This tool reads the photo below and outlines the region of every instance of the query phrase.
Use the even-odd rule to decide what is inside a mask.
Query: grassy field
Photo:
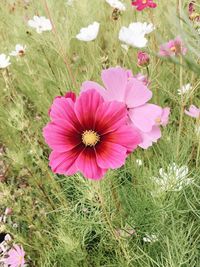
[[[12,236],[13,242],[22,245],[26,253],[27,266],[38,267],[122,267],[128,266],[139,267],[200,267],[200,135],[196,129],[198,121],[184,114],[184,109],[193,104],[200,108],[200,78],[199,51],[200,37],[195,28],[194,23],[188,19],[188,0],[160,0],[157,8],[136,12],[128,0],[124,1],[127,7],[117,20],[112,20],[112,8],[102,0],[75,0],[71,6],[64,0],[52,0],[25,1],[0,0],[0,52],[9,55],[17,43],[26,45],[26,54],[21,58],[11,57],[11,65],[6,69],[0,69],[0,215],[9,207],[13,213],[7,216],[6,222],[0,221],[0,234],[8,233]],[[42,129],[49,120],[48,111],[54,97],[65,94],[67,90],[79,93],[81,85],[85,80],[93,80],[101,84],[101,72],[104,68],[119,66],[129,69],[135,74],[141,72],[147,75],[147,69],[137,67],[137,48],[129,48],[127,53],[121,46],[118,36],[120,28],[136,21],[153,23],[157,29],[148,36],[148,45],[145,50],[150,54],[149,77],[151,82],[150,87],[154,95],[152,102],[163,107],[168,106],[171,110],[169,123],[162,131],[162,139],[146,150],[139,148],[130,155],[124,166],[117,170],[110,170],[100,182],[86,179],[80,174],[69,176],[53,174],[48,165],[48,159],[50,150],[43,140]],[[180,35],[188,50],[185,57],[164,59],[157,56],[160,44],[164,43]],[[97,20],[100,24],[99,36],[92,42],[83,42],[74,38],[80,29]],[[35,15],[44,16],[51,19],[53,30],[39,34],[26,23]],[[178,168],[189,168],[183,179],[192,179],[190,183],[184,182],[180,189],[174,188],[177,172],[169,170],[174,162]],[[192,89],[188,94],[179,95],[177,90],[187,83],[191,83]],[[161,167],[167,175],[168,184],[164,186],[157,183],[157,178],[163,180]]]

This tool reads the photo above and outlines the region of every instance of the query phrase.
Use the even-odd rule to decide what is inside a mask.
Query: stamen
[[[100,140],[100,138],[99,134],[92,130],[87,130],[83,132],[82,137],[82,141],[85,146],[91,146],[91,147],[96,145]]]

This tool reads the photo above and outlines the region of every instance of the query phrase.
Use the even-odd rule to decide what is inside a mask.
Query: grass
[[[12,63],[8,70],[0,70],[0,109],[1,179],[5,178],[4,182],[0,182],[0,212],[4,211],[6,207],[11,207],[13,211],[6,224],[0,223],[0,232],[11,233],[15,243],[22,244],[25,249],[29,266],[46,267],[122,267],[126,266],[141,267],[200,267],[200,174],[198,152],[200,146],[199,139],[194,130],[195,120],[183,114],[180,127],[180,118],[183,108],[192,104],[200,106],[200,83],[199,78],[200,68],[198,63],[200,39],[187,16],[187,1],[180,1],[182,20],[181,27],[177,16],[175,0],[159,1],[158,9],[136,13],[129,6],[130,1],[126,1],[128,8],[116,22],[111,19],[112,9],[102,0],[90,0],[76,1],[72,7],[67,6],[64,0],[31,1],[25,9],[23,1],[1,0],[0,7],[0,52],[7,54],[14,49],[16,42],[27,46],[27,54],[18,60],[11,58]],[[102,181],[95,182],[84,179],[80,174],[68,177],[53,174],[48,166],[49,150],[42,136],[42,129],[49,119],[47,113],[54,97],[71,90],[78,93],[82,82],[86,80],[94,80],[101,83],[100,75],[103,68],[119,65],[131,69],[135,74],[141,71],[136,64],[136,49],[131,48],[128,53],[124,52],[118,40],[118,34],[120,27],[136,20],[141,21],[153,21],[157,29],[151,34],[147,50],[151,55],[151,63],[149,67],[152,90],[154,94],[152,102],[164,106],[169,106],[171,110],[170,123],[162,131],[162,139],[147,150],[139,149],[131,155],[122,169],[110,171]],[[160,167],[165,169],[173,162],[180,166],[189,165],[189,175],[195,181],[180,191],[170,191],[153,194],[155,187],[154,177],[158,176]],[[159,45],[178,35],[181,35],[189,50],[181,65],[176,61],[159,59],[156,55]],[[27,20],[36,14],[51,17],[55,31],[38,34],[27,26]],[[81,28],[95,20],[101,23],[99,36],[93,43],[83,43],[74,38]],[[190,82],[194,88],[189,96],[183,99],[176,93],[180,85]],[[157,242],[145,243],[142,238],[148,234],[155,234],[158,238]],[[144,163],[141,167],[135,163],[138,158]],[[130,235],[130,229],[135,231]]]

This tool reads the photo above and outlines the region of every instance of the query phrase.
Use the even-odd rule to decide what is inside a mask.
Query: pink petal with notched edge
[[[194,118],[196,118],[200,117],[200,109],[193,105],[192,104],[189,108],[189,111],[185,110],[185,115],[186,113],[189,117],[190,116]]]
[[[99,106],[104,102],[103,98],[99,93],[94,90],[96,89],[92,89],[82,93],[80,97],[76,100],[75,107],[75,112],[78,119],[82,126],[85,130],[90,129],[88,130],[94,129],[94,127],[95,119],[94,121],[96,111]]]
[[[83,130],[81,125],[78,120],[74,111],[74,103],[70,98],[60,97],[62,98],[58,98],[54,99],[50,112],[50,116],[52,120],[61,119],[65,120],[72,124],[72,126],[80,131],[82,131]]]
[[[131,120],[136,127],[140,130],[144,132],[149,132],[151,131],[153,126],[156,125],[156,120],[157,118],[161,118],[162,110],[162,108],[156,105],[152,104],[146,104],[137,108],[131,109],[129,111],[129,115]]]
[[[127,149],[126,148],[122,146],[117,144],[104,141],[102,141],[101,145],[97,145],[95,149],[96,151],[96,155],[97,165],[101,168],[106,169],[110,168],[113,169],[121,167],[125,162],[127,151]]]
[[[84,176],[90,179],[98,180],[102,178],[104,177],[102,176],[106,173],[107,169],[103,169],[98,166],[97,164],[95,150],[92,148],[87,148],[81,152],[76,161],[76,165],[79,171],[83,173]]]
[[[115,67],[117,68],[110,68],[106,70],[103,70],[101,76],[104,84],[107,90],[108,96],[109,97],[105,99],[110,101],[113,100],[122,101],[123,103],[125,94],[128,79],[127,78],[127,70],[123,69],[119,67]]]
[[[47,144],[48,144],[50,148],[55,150],[58,152],[63,152],[68,151],[72,149],[81,143],[81,136],[77,131],[68,121],[60,120],[56,119],[55,122],[48,123],[43,129],[43,135]]]
[[[115,130],[126,123],[128,121],[127,110],[124,104],[116,101],[111,101],[113,102],[105,102],[97,109],[95,119],[95,125],[97,130],[99,134],[105,134],[107,133]]]
[[[163,109],[163,110],[161,118],[161,123],[159,123],[163,126],[166,126],[168,124],[170,112],[170,108],[168,107],[164,108]]]
[[[134,129],[135,128],[131,125],[125,125],[123,126],[122,126],[114,132],[109,133],[105,136],[103,137],[103,141],[105,138],[105,141],[115,143],[120,145],[126,148],[128,152],[132,152],[142,141],[141,135],[140,134],[138,130]]]
[[[97,83],[92,81],[87,81],[83,83],[81,87],[81,93],[84,92],[88,91],[87,90],[94,89],[105,99],[103,100],[107,100],[108,96],[107,95],[107,91],[104,89],[106,88],[104,88]]]
[[[146,133],[142,132],[141,133],[142,138],[143,140],[139,145],[141,148],[146,149],[151,146],[152,146],[153,142],[157,142],[157,141],[161,136],[161,131],[159,127],[158,126],[154,126],[151,131]]]
[[[81,146],[77,146],[77,147],[70,151],[61,153],[62,152],[52,151],[49,157],[50,163],[49,161],[49,165],[54,173],[70,175],[72,175],[78,171],[78,169],[76,163],[76,159],[83,149],[83,147]]]
[[[145,86],[143,82],[138,80],[135,78],[131,78],[128,83],[126,88],[125,101],[126,104],[128,108],[132,108],[140,106],[144,104],[152,98],[152,92]]]

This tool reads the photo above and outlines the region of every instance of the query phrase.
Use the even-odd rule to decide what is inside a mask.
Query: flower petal
[[[86,130],[90,130],[94,129],[95,119],[95,114],[97,109],[104,101],[101,95],[93,89],[83,92],[77,100],[75,104],[75,112],[78,119],[85,131]]]
[[[151,131],[153,126],[156,125],[156,120],[161,118],[162,112],[162,108],[156,105],[152,104],[145,104],[145,105],[132,109],[129,110],[129,115],[134,125],[142,131],[144,132],[148,132]]]
[[[107,100],[112,101],[110,100],[124,101],[125,93],[126,88],[128,79],[127,78],[127,72],[126,70],[119,67],[115,68],[111,68],[102,71],[102,75],[101,76],[108,93],[108,97]]]
[[[143,82],[135,78],[131,78],[127,84],[125,101],[129,109],[130,108],[137,107],[142,105],[144,104],[152,98],[152,92],[145,86]]]
[[[78,169],[75,163],[77,158],[83,149],[83,148],[81,145],[69,151],[61,153],[56,151],[52,151],[49,158],[50,161],[49,164],[51,168],[54,173],[69,175],[72,175],[78,171]]]
[[[124,165],[127,153],[127,149],[124,147],[120,145],[114,143],[108,142],[102,142],[96,148],[96,153],[97,163],[100,168],[108,169],[109,168],[113,169],[121,167],[123,165]]]
[[[95,152],[93,148],[85,148],[82,152],[77,159],[76,164],[77,168],[78,166],[79,171],[81,171],[86,178],[97,180],[101,179],[107,170],[108,169],[105,169],[101,168],[97,165]]]

